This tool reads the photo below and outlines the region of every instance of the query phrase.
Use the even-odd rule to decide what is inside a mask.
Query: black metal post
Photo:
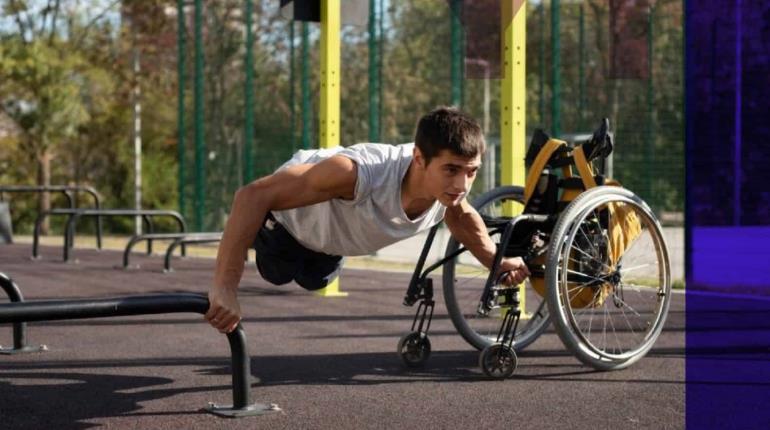
[[[44,345],[34,347],[26,345],[26,322],[17,322],[13,324],[13,348],[4,348],[0,347],[0,354],[9,355],[34,352],[41,352],[48,348]],[[5,292],[11,302],[19,303],[24,301],[20,290],[10,277],[0,272],[0,286]]]
[[[182,254],[184,257],[184,248],[185,244],[193,244],[212,243],[221,241],[221,233],[217,235],[209,235],[201,234],[185,236],[179,238],[175,240],[168,246],[164,259],[164,272],[172,272],[171,263],[171,258],[176,247],[181,245],[183,250]]]
[[[25,302],[8,304],[0,304],[0,324],[22,322],[96,318],[154,314],[191,312],[203,314],[209,309],[208,299],[203,295],[187,293],[177,294],[145,295],[86,300],[60,300]],[[279,410],[276,405],[255,404],[251,402],[249,378],[250,374],[250,359],[247,352],[245,334],[239,324],[236,329],[227,335],[231,350],[233,406],[219,406],[211,403],[205,410],[218,416],[238,417],[263,414],[269,412]]]

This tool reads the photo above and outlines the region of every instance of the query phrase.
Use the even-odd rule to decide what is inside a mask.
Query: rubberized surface
[[[400,305],[410,274],[344,270],[340,289],[351,294],[346,298],[320,298],[294,285],[274,286],[262,281],[251,263],[241,285],[240,294],[253,377],[252,396],[256,402],[276,403],[284,410],[269,415],[235,420],[217,418],[199,411],[209,402],[231,403],[229,353],[226,338],[204,323],[200,315],[190,314],[30,323],[27,336],[29,344],[47,344],[50,350],[41,354],[0,356],[0,424],[7,429],[151,428],[155,429],[440,428],[503,428],[532,426],[579,429],[610,428],[684,428],[684,294],[675,295],[664,332],[648,356],[628,369],[615,372],[595,372],[567,353],[551,328],[521,355],[514,378],[503,381],[488,380],[477,366],[478,354],[457,335],[447,316],[440,290],[430,336],[433,352],[424,369],[405,369],[395,351],[398,338],[409,329],[415,309]],[[102,297],[147,293],[206,292],[212,279],[213,259],[174,260],[175,273],[162,274],[162,257],[132,254],[141,269],[119,270],[120,252],[77,250],[78,263],[57,262],[60,248],[42,249],[43,261],[29,261],[30,245],[0,245],[0,270],[15,279],[27,300]],[[12,344],[11,326],[1,326],[0,345]]]

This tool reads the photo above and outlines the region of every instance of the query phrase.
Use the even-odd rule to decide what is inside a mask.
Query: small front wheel
[[[497,379],[505,379],[511,376],[517,367],[517,357],[513,349],[505,345],[499,343],[495,343],[483,349],[479,359],[479,364],[485,374],[489,377]]]
[[[421,332],[410,332],[401,337],[398,343],[397,351],[405,365],[412,368],[422,366],[429,357],[431,350],[431,345],[427,335]]]

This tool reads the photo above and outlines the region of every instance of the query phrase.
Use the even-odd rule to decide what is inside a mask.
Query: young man
[[[428,229],[443,220],[454,237],[487,267],[491,267],[496,249],[481,218],[465,198],[476,176],[485,147],[482,130],[471,117],[455,108],[440,107],[422,117],[418,123],[414,143],[395,146],[370,143],[324,150],[300,151],[273,174],[255,181],[237,190],[219,249],[213,285],[209,293],[210,307],[204,318],[222,333],[234,330],[241,318],[237,290],[243,271],[248,248],[253,245],[257,253],[257,266],[263,278],[277,285],[293,281],[310,290],[323,288],[336,277],[341,268],[344,256],[369,254],[385,246]],[[504,281],[507,285],[521,283],[530,273],[521,258],[504,258],[499,268],[500,273],[509,272]]]

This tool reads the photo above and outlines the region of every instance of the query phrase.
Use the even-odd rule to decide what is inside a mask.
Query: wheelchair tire
[[[556,223],[551,239],[545,266],[545,280],[549,313],[559,336],[566,347],[582,362],[598,370],[612,370],[625,368],[638,360],[648,352],[662,331],[671,301],[670,265],[666,243],[659,223],[647,204],[629,190],[612,186],[600,186],[584,192],[568,205]],[[620,236],[631,245],[619,245],[619,241],[612,241],[609,236],[610,216],[616,221],[632,219],[631,212],[637,217],[638,235],[626,233]],[[619,255],[616,266],[612,261],[613,253]]]
[[[495,307],[487,316],[478,315],[476,311],[489,271],[482,265],[467,250],[445,263],[443,270],[443,288],[445,301],[449,315],[454,325],[463,338],[476,349],[481,350],[496,342],[506,307]],[[522,310],[523,316],[514,337],[514,349],[520,351],[536,340],[545,330],[549,324],[548,310],[544,300],[532,289],[527,279],[524,289],[526,296]],[[473,203],[474,208],[480,213],[492,216],[502,216],[502,202],[511,201],[521,204],[523,200],[523,187],[505,186],[496,188],[479,196]],[[453,239],[449,239],[445,255],[449,255],[459,249],[460,244]],[[500,239],[498,233],[493,239]]]
[[[427,335],[420,332],[411,332],[402,336],[398,342],[397,351],[404,364],[408,367],[414,368],[423,366],[429,357],[431,352],[431,344]]]

